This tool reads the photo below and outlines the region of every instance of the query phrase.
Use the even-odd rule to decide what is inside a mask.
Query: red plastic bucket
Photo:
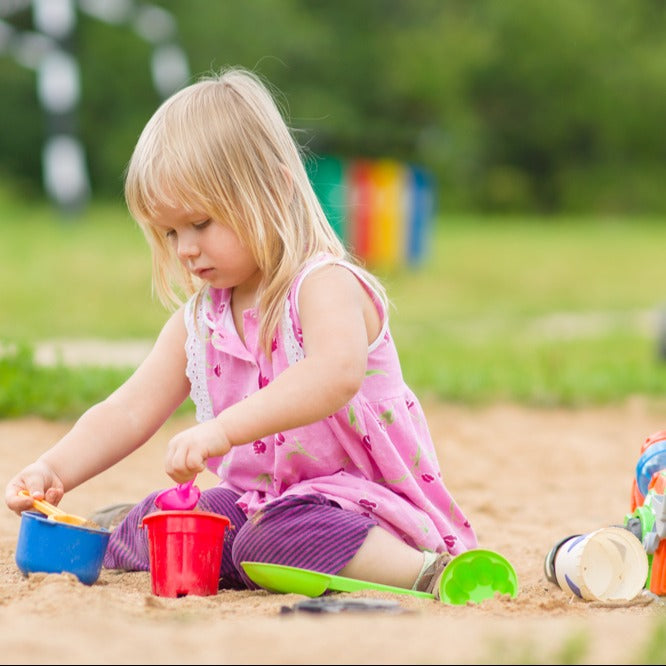
[[[173,510],[152,513],[143,518],[142,525],[148,532],[151,585],[153,594],[164,597],[180,597],[188,595],[208,596],[217,594],[220,569],[222,558],[225,531],[230,523],[228,518],[214,513],[196,510],[178,511]]]

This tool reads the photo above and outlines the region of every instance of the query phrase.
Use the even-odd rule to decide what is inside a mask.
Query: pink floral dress
[[[240,494],[238,504],[249,517],[274,499],[290,495],[321,493],[344,509],[372,517],[377,523],[415,548],[458,554],[476,546],[476,538],[472,528],[444,484],[430,433],[420,404],[403,379],[397,352],[388,327],[388,315],[377,295],[353,265],[328,255],[318,255],[307,264],[291,286],[280,327],[272,342],[272,356],[270,361],[259,346],[257,312],[252,308],[243,312],[245,344],[236,333],[230,306],[231,290],[208,287],[200,300],[192,297],[185,308],[187,369],[198,422],[204,421],[271,382],[277,375],[304,357],[297,298],[302,280],[311,271],[327,263],[341,264],[354,273],[373,299],[384,325],[379,335],[369,347],[365,381],[354,398],[340,410],[319,422],[276,434],[232,449],[226,456],[208,459],[208,467],[221,478],[219,485]]]

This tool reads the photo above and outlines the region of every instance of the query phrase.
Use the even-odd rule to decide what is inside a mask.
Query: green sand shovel
[[[463,605],[469,602],[479,603],[485,599],[494,597],[496,593],[516,596],[518,589],[517,577],[511,564],[502,556],[492,551],[481,549],[474,549],[454,557],[445,569],[440,584],[440,600],[444,603],[455,605]],[[276,564],[245,561],[240,564],[250,579],[261,587],[272,592],[302,594],[309,597],[317,597],[328,591],[351,592],[368,589],[433,599],[434,595],[430,593],[349,578],[306,569]]]

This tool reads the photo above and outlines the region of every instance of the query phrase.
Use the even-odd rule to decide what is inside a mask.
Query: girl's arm
[[[186,362],[185,346],[186,333],[182,307],[169,318],[159,335],[151,351],[132,376],[106,399],[87,410],[63,438],[10,481],[6,488],[5,499],[10,509],[19,512],[30,507],[31,499],[16,495],[22,489],[28,489],[34,497],[44,498],[57,505],[64,493],[112,466],[146,442],[157,430],[187,396],[190,388],[185,372]]]
[[[305,358],[288,368],[265,387],[223,411],[214,419],[179,433],[169,442],[166,470],[175,481],[182,482],[202,470],[208,457],[225,454],[231,446],[251,442],[265,436],[321,420],[341,408],[357,393],[365,376],[369,343],[375,339],[381,328],[379,316],[370,298],[352,272],[342,266],[324,266],[305,277],[299,293],[299,311],[301,320]]]

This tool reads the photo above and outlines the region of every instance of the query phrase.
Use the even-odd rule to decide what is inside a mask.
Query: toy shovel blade
[[[429,593],[366,581],[349,578],[306,569],[277,564],[245,561],[240,564],[248,576],[257,584],[270,591],[282,593],[294,593],[316,598],[328,591],[350,592],[368,589],[403,594],[432,599],[433,595]]]

